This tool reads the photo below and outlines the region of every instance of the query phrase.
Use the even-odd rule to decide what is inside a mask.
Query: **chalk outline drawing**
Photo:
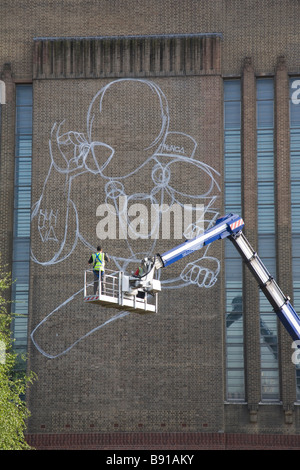
[[[203,216],[207,217],[200,225],[206,224],[205,229],[212,227],[219,214],[214,205],[219,195],[212,194],[213,189],[220,191],[217,179],[220,175],[215,169],[195,158],[197,143],[195,139],[186,133],[169,131],[169,109],[167,100],[161,89],[152,81],[142,79],[126,78],[110,82],[96,93],[89,106],[87,114],[87,135],[74,131],[62,132],[61,129],[65,122],[54,123],[49,140],[50,166],[45,180],[40,198],[33,204],[31,222],[37,217],[39,236],[43,243],[51,240],[59,243],[56,233],[56,224],[62,208],[43,207],[43,196],[46,191],[52,173],[55,172],[63,176],[65,182],[64,192],[67,202],[67,207],[63,208],[65,221],[65,232],[59,248],[50,259],[42,262],[32,250],[31,257],[34,262],[44,266],[48,266],[65,261],[73,252],[79,240],[93,252],[95,248],[80,232],[78,211],[71,197],[72,182],[81,175],[88,172],[99,175],[100,184],[104,184],[107,204],[113,203],[120,224],[124,223],[125,217],[119,211],[117,201],[121,195],[129,200],[147,200],[162,207],[165,193],[170,197],[172,202],[184,206],[179,198],[188,198],[193,201],[205,202]],[[116,178],[106,176],[104,172],[114,156],[115,149],[105,142],[92,140],[93,123],[95,118],[95,103],[99,102],[96,107],[101,114],[105,93],[111,86],[118,86],[126,81],[145,84],[159,100],[161,125],[160,131],[154,140],[147,148],[154,150],[145,160],[130,173]],[[163,289],[176,289],[194,284],[200,287],[210,288],[216,283],[220,269],[220,262],[217,258],[208,256],[208,246],[200,258],[187,264],[176,279],[167,279],[162,281]],[[183,162],[202,170],[210,178],[211,184],[205,194],[191,195],[186,192],[181,192],[170,186],[171,165],[175,162]],[[141,171],[149,161],[153,162],[152,179],[154,186],[150,193],[126,194],[123,183],[127,178]],[[64,351],[55,355],[49,354],[42,350],[34,339],[34,334],[52,315],[74,299],[84,289],[80,289],[46,316],[32,331],[31,338],[37,349],[48,358],[54,358],[66,353],[80,341],[112,321],[126,316],[129,312],[119,313],[92,330],[77,340]],[[125,258],[110,256],[117,269],[126,271],[127,265],[133,261],[138,263],[142,257],[153,254],[157,239],[151,240],[152,245],[146,253],[135,253],[127,237],[129,257]],[[180,136],[191,144],[193,148],[189,155],[179,154],[168,143],[174,137]],[[96,146],[100,146],[109,156],[100,167],[94,152]],[[70,212],[74,215],[75,227],[74,233],[70,233],[68,222]],[[185,234],[188,239],[192,232],[197,235],[197,222],[190,227],[190,233]],[[56,162],[55,151],[59,154],[65,166]],[[160,157],[168,157],[168,164],[163,164]],[[204,263],[210,263],[214,268],[207,267]],[[127,230],[130,225],[127,216]],[[68,147],[68,155],[63,151]],[[66,241],[69,247],[65,250]]]

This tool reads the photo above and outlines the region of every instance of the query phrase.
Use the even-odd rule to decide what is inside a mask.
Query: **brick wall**
[[[36,203],[44,191],[42,217],[55,224],[55,235],[42,242],[36,216],[32,225],[32,247],[38,262],[31,265],[30,331],[51,314],[34,336],[42,350],[38,351],[30,341],[30,366],[40,378],[29,390],[28,401],[32,414],[28,438],[39,447],[60,445],[69,446],[93,445],[106,447],[107,438],[128,446],[126,439],[137,439],[139,445],[166,445],[187,445],[186,439],[199,447],[261,446],[298,446],[299,415],[295,400],[295,378],[289,338],[280,328],[281,404],[264,406],[260,402],[258,300],[256,284],[245,271],[245,331],[247,386],[247,405],[224,404],[223,277],[210,290],[193,286],[165,291],[160,301],[160,313],[155,317],[125,317],[103,328],[97,328],[112,316],[112,312],[83,306],[81,292],[84,269],[91,250],[96,243],[96,208],[109,193],[106,183],[134,170],[141,161],[140,145],[156,135],[158,118],[157,97],[168,107],[169,131],[182,137],[182,143],[194,158],[219,172],[220,194],[215,185],[212,191],[220,196],[216,205],[222,209],[223,136],[222,132],[222,77],[243,78],[243,156],[243,178],[244,216],[247,221],[246,233],[253,246],[257,245],[255,155],[255,77],[270,75],[276,79],[276,154],[278,226],[277,237],[280,284],[289,296],[292,288],[290,246],[284,242],[290,238],[288,150],[288,74],[299,74],[298,2],[219,0],[213,2],[186,0],[184,10],[178,1],[166,0],[158,7],[155,1],[138,0],[135,15],[129,2],[104,2],[72,2],[47,1],[40,5],[30,0],[21,6],[14,0],[7,4],[0,18],[1,44],[0,67],[8,92],[7,103],[2,109],[0,183],[2,209],[0,247],[6,261],[11,260],[12,215],[14,160],[14,83],[34,81],[34,125],[32,202]],[[110,87],[103,119],[96,115],[90,141],[89,171],[75,178],[75,166],[67,177],[67,160],[83,135],[88,138],[87,117],[89,106],[97,92],[116,79],[131,78],[121,89]],[[204,193],[210,179],[202,167],[187,159],[172,167],[172,186],[182,192],[189,188],[189,197],[182,199],[190,204],[193,196]],[[152,192],[153,162],[125,182],[127,194]],[[99,140],[123,150],[107,169],[100,184],[91,156],[106,159],[105,148],[95,145]],[[112,255],[120,257],[131,248],[123,241],[105,243],[105,249]],[[222,262],[224,247],[216,243],[209,253]],[[167,272],[171,279],[177,279],[184,265],[178,265]],[[149,248],[143,241],[136,241],[134,253],[143,253]],[[156,250],[163,252],[175,244],[159,240]],[[65,354],[59,354],[91,331],[90,335]],[[146,80],[160,88],[162,95],[150,92]],[[51,163],[51,151],[56,165],[45,183]],[[122,114],[129,113],[131,120],[120,125]],[[130,149],[127,144],[134,135],[137,146]],[[58,251],[56,239],[62,241],[66,235],[64,247]],[[196,149],[187,135],[196,140]],[[170,157],[160,156],[164,163]]]
[[[38,450],[109,450],[114,451],[121,450],[158,450],[162,451],[166,450],[170,451],[175,450],[193,451],[202,450],[299,450],[300,446],[300,440],[298,435],[264,435],[242,434],[198,433],[181,433],[179,432],[175,434],[169,433],[113,433],[101,435],[102,434],[53,434],[27,435],[27,442]]]

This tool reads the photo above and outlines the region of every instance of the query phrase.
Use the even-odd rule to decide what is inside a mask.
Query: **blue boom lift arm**
[[[232,213],[218,219],[214,227],[206,231],[200,236],[185,242],[161,255],[157,255],[154,268],[158,269],[166,267],[190,254],[215,241],[215,240],[227,238],[231,241],[238,251],[246,264],[257,281],[260,288],[270,303],[278,317],[294,341],[300,340],[300,319],[290,302],[289,297],[285,296],[262,262],[258,255],[253,249],[248,241],[242,232],[244,225],[244,220],[238,215]]]
[[[256,253],[242,232],[244,221],[238,214],[229,214],[218,219],[213,227],[194,239],[188,240],[163,254],[158,254],[154,257],[142,259],[143,273],[139,276],[132,275],[121,272],[106,275],[106,281],[98,281],[98,293],[91,295],[87,291],[94,283],[87,282],[85,272],[84,301],[90,303],[95,303],[114,308],[130,310],[139,313],[156,313],[158,308],[157,303],[157,296],[161,289],[161,283],[155,276],[156,271],[170,265],[219,239],[228,238],[236,248],[258,283],[262,291],[268,300],[282,323],[294,341],[300,340],[300,319],[290,302],[289,297],[285,296]],[[154,299],[154,303],[149,302],[150,298]]]

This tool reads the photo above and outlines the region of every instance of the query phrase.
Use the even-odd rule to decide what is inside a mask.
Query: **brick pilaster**
[[[277,238],[277,277],[278,283],[284,294],[288,295],[292,297],[293,288],[292,277],[292,255],[291,208],[290,185],[290,162],[289,157],[290,153],[289,134],[289,80],[287,66],[284,57],[279,57],[276,68],[275,77],[275,171],[276,188],[275,190],[276,198],[276,222],[277,228],[276,232]],[[279,327],[279,336],[278,334],[281,374],[281,398],[285,413],[286,421],[291,422],[291,412],[293,404],[296,399],[295,368],[291,360],[292,351],[291,346],[292,340],[280,322]]]
[[[245,234],[254,248],[257,247],[257,178],[256,155],[256,95],[255,76],[251,58],[246,58],[244,62],[242,85],[243,86],[242,93],[242,201],[243,215],[245,222]],[[244,308],[245,350],[246,392],[246,398],[248,402],[250,422],[256,422],[257,417],[256,415],[260,398],[260,348],[259,325],[259,300],[257,283],[249,271],[247,266],[244,266],[244,283],[243,298]]]

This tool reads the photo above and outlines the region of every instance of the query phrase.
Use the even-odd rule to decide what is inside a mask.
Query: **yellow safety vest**
[[[92,254],[93,264],[93,269],[96,271],[104,271],[105,263],[105,254],[103,253],[98,252],[94,254]]]

